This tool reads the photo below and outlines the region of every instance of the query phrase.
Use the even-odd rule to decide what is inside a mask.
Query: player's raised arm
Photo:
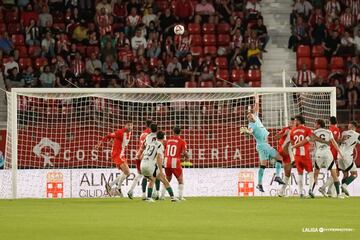
[[[330,141],[327,141],[317,136],[313,133],[310,135],[310,139],[313,141],[315,141],[329,145],[330,145]]]
[[[259,113],[259,97],[257,93],[255,95],[255,103],[253,108],[253,112],[257,117]]]
[[[280,139],[288,134],[290,130],[288,128],[287,130],[278,132],[274,137],[275,140],[279,140]]]

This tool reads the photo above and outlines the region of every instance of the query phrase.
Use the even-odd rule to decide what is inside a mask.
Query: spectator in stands
[[[352,82],[358,87],[360,84],[360,71],[358,67],[354,66],[353,67],[349,69],[349,72],[346,77],[346,81],[347,83]]]
[[[102,9],[105,9],[105,13],[108,14],[112,14],[113,8],[112,10],[112,5],[107,1],[109,0],[101,0],[96,6],[96,10],[98,13],[102,11]]]
[[[135,82],[136,82],[136,86],[141,87],[151,87],[151,84],[149,76],[142,70],[136,75]]]
[[[177,21],[175,17],[171,12],[171,10],[170,8],[166,8],[164,13],[161,14],[159,18],[159,24],[160,28],[164,35],[170,34],[173,35],[173,33],[172,29],[175,25]],[[205,1],[207,0],[203,0]]]
[[[325,7],[326,15],[327,15],[333,19],[339,16],[341,11],[341,7],[339,2],[337,1],[339,0],[330,0],[326,3]]]
[[[357,29],[357,31],[354,31],[354,42],[356,51],[356,55],[359,55],[360,53],[360,29]]]
[[[29,25],[28,24],[25,28],[25,42],[26,44],[31,46],[36,45],[40,45],[40,31],[34,19],[31,19]]]
[[[186,56],[187,53],[190,52],[191,41],[191,37],[189,35],[187,31],[185,31],[183,35],[179,37],[179,41],[177,45],[175,46],[176,50],[176,55],[178,58],[182,58],[182,57]]]
[[[313,85],[315,77],[315,74],[309,69],[308,69],[306,64],[303,64],[300,70],[298,70],[296,79],[292,79],[294,80],[297,86],[309,86]]]
[[[155,41],[151,44],[150,48],[147,49],[147,57],[150,58],[158,58],[160,56],[161,52],[161,48],[159,44],[160,44],[159,41]]]
[[[325,56],[329,59],[334,55],[336,55],[340,47],[341,42],[338,31],[333,31],[326,39],[323,43],[322,45],[325,51]]]
[[[142,17],[142,23],[144,23],[146,27],[149,27],[150,23],[150,22],[154,22],[157,21],[157,15],[153,13],[153,8],[148,8],[147,14]]]
[[[44,39],[42,40],[41,44],[42,52],[42,56],[44,57],[51,58],[55,56],[55,40],[52,36],[51,32],[47,32]]]
[[[53,24],[53,16],[49,13],[49,9],[48,6],[44,5],[42,9],[42,11],[39,15],[39,26],[44,29],[45,28],[50,25],[51,27]]]
[[[312,13],[309,18],[308,24],[310,27],[314,27],[317,23],[319,19],[323,20],[320,22],[324,23],[324,18],[323,13],[321,8],[315,8],[315,9]]]
[[[142,32],[139,28],[136,32],[135,36],[131,39],[131,46],[133,50],[135,56],[136,55],[137,55],[138,50],[144,51],[145,50],[147,46],[147,42],[144,36],[142,36]]]
[[[205,19],[202,19],[206,22],[208,17],[211,15],[215,14],[215,9],[213,5],[206,0],[202,0],[196,5],[195,10],[196,14],[197,14],[203,17]]]
[[[303,44],[308,44],[309,42],[309,37],[307,31],[307,26],[304,22],[302,17],[298,17],[296,21],[295,27],[294,25],[292,28],[292,35],[289,39],[288,47],[289,49],[293,49],[293,51],[296,51],[298,45]]]
[[[260,68],[261,64],[261,60],[262,56],[261,51],[256,45],[254,42],[251,42],[249,46],[249,48],[247,52],[247,68],[250,69],[256,69]]]
[[[215,81],[214,77],[214,73],[218,70],[217,69],[216,65],[210,53],[209,53],[207,54],[206,54],[205,58],[202,62],[199,68],[200,71],[200,75],[199,79],[200,81],[211,80]]]
[[[182,70],[182,66],[180,62],[179,62],[177,57],[175,57],[177,56],[173,57],[172,61],[167,65],[166,71],[168,75],[172,75],[175,69],[177,69],[180,73]]]
[[[31,22],[31,20],[34,20],[35,22],[35,24],[37,24],[39,15],[38,14],[37,12],[33,10],[33,8],[31,4],[27,4],[25,10],[21,12],[21,22],[23,26],[24,27],[28,27]]]
[[[19,67],[18,63],[14,60],[14,56],[12,53],[9,57],[8,61],[4,65],[4,75],[7,76],[8,76],[9,72],[9,70],[13,70],[11,69],[16,68],[18,72],[19,71]]]
[[[118,83],[118,79],[116,77],[112,76],[109,81],[109,85],[106,87],[111,88],[119,88],[120,86]]]
[[[188,23],[194,16],[194,8],[190,0],[176,0],[174,11],[174,15],[179,18],[180,23],[181,22]]]
[[[111,55],[107,56],[103,64],[102,69],[103,74],[110,76],[111,75],[117,74],[117,73],[119,69],[117,62],[113,59],[116,59],[112,56]]]
[[[100,36],[103,36],[108,33],[112,31],[112,25],[113,21],[112,17],[109,12],[108,14],[105,8],[101,8],[99,12],[97,11],[95,18],[95,21],[99,29],[99,32]]]
[[[156,88],[165,87],[166,83],[165,81],[165,77],[164,74],[157,74],[153,76],[155,77],[151,80],[152,82],[152,86]]]
[[[323,43],[326,38],[326,27],[324,23],[323,22],[323,18],[317,18],[316,23],[310,31],[311,33],[310,35],[311,39],[311,43],[314,45],[319,45]]]
[[[231,70],[236,69],[245,69],[246,67],[246,57],[247,53],[245,49],[241,46],[236,48],[232,57],[231,58],[229,66]]]
[[[67,65],[62,65],[60,69],[61,69],[56,75],[56,81],[55,86],[58,87],[66,88],[67,87],[72,87],[72,83],[76,82],[75,81],[75,77],[73,73],[70,70]]]
[[[268,35],[266,26],[263,23],[263,19],[259,18],[257,21],[257,24],[253,26],[253,28],[255,31],[257,35],[257,37],[261,43],[261,47],[259,48],[264,52],[268,52],[265,49],[267,44],[269,40],[270,39]]]
[[[89,75],[94,74],[95,69],[98,68],[102,68],[102,64],[100,60],[97,58],[97,54],[94,52],[92,52],[90,56],[91,57],[86,60],[85,69],[86,73],[91,74]]]
[[[135,30],[137,27],[141,22],[141,17],[138,13],[138,11],[136,7],[132,7],[129,15],[126,19],[126,24],[127,22],[126,29],[126,34],[127,36],[131,36],[134,34]]]
[[[40,82],[42,87],[46,88],[50,88],[55,87],[56,80],[56,76],[55,75],[51,70],[49,65],[47,65],[44,67],[44,71],[41,74],[39,78]]]
[[[347,87],[346,90],[347,94],[348,106],[349,109],[353,109],[357,106],[358,94],[358,89],[356,87],[354,82],[352,81],[351,81],[347,83]]]
[[[37,85],[37,78],[35,76],[32,66],[28,66],[24,72],[23,71],[22,77],[24,81],[24,87],[33,87]]]
[[[344,10],[346,11],[341,15],[340,20],[341,24],[346,28],[350,28],[353,27],[354,23],[354,17],[352,13],[351,14],[351,9],[352,8],[348,7]]]
[[[0,50],[4,52],[6,54],[10,54],[10,53],[14,48],[14,46],[12,42],[9,37],[7,32],[1,33],[0,31]]]
[[[310,85],[308,86],[315,87],[328,87],[329,85],[325,80],[323,77],[319,76],[315,78],[312,85]]]
[[[245,7],[246,12],[246,19],[258,19],[261,15],[261,7],[258,1],[259,0],[248,0],[247,3]]]
[[[197,74],[197,70],[198,66],[197,61],[194,60],[192,54],[190,53],[188,53],[182,63],[182,73],[183,73],[186,80],[189,81],[194,81],[195,79],[195,75]]]
[[[235,35],[236,31],[239,30],[240,30],[240,34],[243,35],[245,33],[245,29],[246,30],[242,20],[240,17],[236,17],[236,18],[233,25],[230,33],[231,35]]]
[[[341,39],[340,45],[338,53],[341,56],[348,56],[352,55],[355,51],[354,39],[353,39],[348,31],[347,32],[346,30]]]
[[[19,73],[19,69],[16,67],[14,67],[10,69],[6,72],[8,73],[5,80],[7,90],[10,91],[11,91],[12,88],[17,88],[24,87],[24,81],[22,77],[22,74]]]
[[[296,2],[293,8],[293,11],[290,17],[290,24],[293,25],[294,21],[295,20],[299,17],[301,17],[306,21],[308,20],[312,10],[313,10],[313,7],[309,1],[305,0],[300,0]]]
[[[230,23],[230,16],[231,16],[234,9],[233,8],[233,4],[231,4],[229,0],[216,0],[215,3],[215,8],[219,18],[219,21],[217,22],[226,22]]]

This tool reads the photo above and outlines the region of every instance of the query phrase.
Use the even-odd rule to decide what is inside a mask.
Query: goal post
[[[274,133],[286,124],[287,118],[299,114],[304,115],[308,125],[312,127],[317,118],[322,118],[327,121],[330,115],[336,115],[336,88],[326,87],[324,88],[170,88],[128,88],[110,89],[15,88],[8,95],[8,103],[7,140],[5,160],[5,170],[0,173],[0,198],[21,198],[28,197],[35,198],[58,197],[94,197],[88,192],[80,194],[79,184],[101,185],[115,176],[116,172],[110,158],[111,143],[105,144],[102,150],[97,151],[93,148],[102,137],[120,127],[128,120],[134,122],[134,133],[126,154],[131,168],[135,166],[134,152],[138,145],[140,133],[145,129],[144,123],[146,119],[152,119],[169,136],[173,127],[178,124],[183,130],[182,135],[188,143],[193,169],[229,169],[256,168],[259,164],[253,139],[241,135],[239,129],[247,124],[246,114],[248,107],[254,105],[254,95],[260,96],[260,116],[266,128],[270,130],[269,143],[275,147],[276,143],[273,138]],[[94,182],[94,176],[98,176],[99,184]],[[101,197],[104,193],[94,194]]]

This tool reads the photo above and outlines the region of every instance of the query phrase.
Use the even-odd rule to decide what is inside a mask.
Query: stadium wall
[[[106,197],[105,190],[105,182],[115,178],[119,171],[115,169],[66,169],[62,170],[18,170],[18,198],[99,198]],[[275,196],[279,187],[278,183],[273,182],[274,176],[274,169],[270,168],[266,170],[264,178],[264,185],[265,193],[258,192],[255,188],[257,180],[257,169],[252,168],[246,169],[238,169],[211,168],[207,169],[184,169],[185,186],[184,195],[198,197],[227,196],[238,197],[259,196]],[[354,183],[349,186],[349,191],[352,196],[360,196],[360,180],[356,179]],[[291,180],[291,186],[288,195],[293,196],[298,196],[295,168]],[[1,198],[9,198],[11,195],[11,183],[2,187]],[[11,172],[7,169],[0,172],[0,182],[5,183],[10,179]],[[132,182],[135,175],[132,173],[124,183],[122,192],[126,193]],[[329,176],[323,171],[319,177],[318,185],[323,184]],[[135,196],[140,197],[141,186],[135,189]],[[172,185],[177,193],[177,183],[173,179]],[[307,175],[305,183],[308,188],[309,180]],[[131,172],[136,173],[135,168]]]

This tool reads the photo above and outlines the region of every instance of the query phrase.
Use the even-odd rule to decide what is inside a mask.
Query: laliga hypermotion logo
[[[51,161],[51,159],[56,157],[59,154],[60,150],[60,144],[57,143],[53,141],[48,138],[42,138],[40,142],[33,148],[33,152],[34,152],[36,156],[44,158],[44,167],[46,167],[48,165],[52,167],[53,165],[53,163]]]

